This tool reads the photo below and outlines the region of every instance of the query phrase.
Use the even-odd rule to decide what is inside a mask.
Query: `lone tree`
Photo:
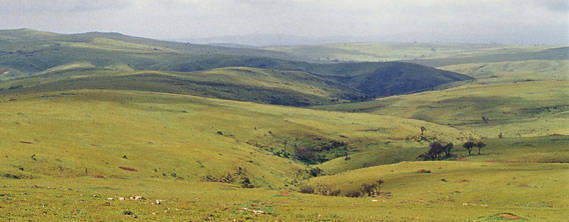
[[[478,144],[475,143],[470,141],[468,142],[467,142],[463,144],[463,148],[467,149],[468,150],[468,154],[471,155],[472,148]]]
[[[478,149],[478,155],[482,154],[481,153],[481,149],[485,147],[486,145],[486,144],[480,141],[481,142],[479,142],[475,145]]]
[[[384,182],[384,180],[380,179],[379,178],[376,182],[377,185],[376,192],[379,196],[381,193],[381,187]]]
[[[420,129],[421,131],[421,136],[424,136],[424,131],[426,131],[426,128],[423,126],[422,125]]]

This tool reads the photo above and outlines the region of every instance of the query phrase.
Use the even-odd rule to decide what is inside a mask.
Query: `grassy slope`
[[[280,187],[294,176],[300,165],[289,160],[274,156],[267,149],[281,150],[286,149],[293,154],[293,146],[309,146],[316,141],[334,140],[346,142],[352,148],[346,152],[364,151],[368,149],[387,149],[392,146],[377,145],[381,142],[414,144],[403,139],[417,135],[418,128],[424,125],[437,132],[448,136],[447,140],[460,136],[460,132],[454,129],[421,121],[366,114],[348,114],[226,101],[179,95],[121,91],[73,91],[64,93],[46,93],[21,96],[2,96],[2,125],[1,156],[7,156],[0,169],[5,173],[37,177],[49,176],[60,177],[73,177],[99,175],[114,178],[153,177],[172,178],[172,173],[191,181],[200,181],[208,175],[218,178],[229,173],[235,173],[238,167],[244,168],[256,184]],[[140,170],[137,174],[122,170],[118,166],[131,167]],[[282,143],[285,139],[290,144],[288,148]],[[129,159],[121,159],[125,154]],[[37,161],[32,158],[35,153]]]
[[[75,63],[70,65],[54,67],[31,78],[27,78],[0,83],[0,89],[6,89],[5,93],[16,94],[27,92],[46,92],[56,90],[89,89],[122,89],[186,94],[228,99],[283,105],[302,106],[314,104],[328,104],[337,100],[357,98],[365,94],[336,81],[298,71],[284,71],[242,67],[231,67],[185,73],[161,71],[131,71],[115,67],[95,68],[89,63]],[[21,85],[26,88],[14,90],[8,88]]]
[[[503,55],[535,53],[552,47],[544,46],[514,45],[482,44],[435,43],[386,43],[366,42],[362,43],[348,43],[332,44],[312,46],[293,46],[271,47],[265,49],[284,52],[302,58],[308,58],[326,62],[333,61],[404,61],[425,60],[430,63],[448,61],[447,59],[453,59],[457,60],[474,57],[487,57],[490,55]]]
[[[468,75],[484,82],[510,82],[520,80],[569,80],[569,60],[527,60],[525,61],[514,61],[490,63],[474,63],[454,65],[444,66],[439,68]]]
[[[567,126],[569,120],[567,113],[569,108],[567,101],[569,94],[569,81],[534,81],[528,82],[489,84],[471,84],[445,90],[390,97],[362,103],[345,104],[322,107],[324,109],[394,115],[409,118],[420,119],[445,125],[451,125],[463,130],[471,131],[487,137],[497,137],[501,131],[506,137],[550,135],[555,134],[569,134]],[[482,120],[482,116],[489,119],[488,124]]]
[[[325,220],[338,221],[376,221],[380,220],[397,221],[431,221],[435,218],[442,221],[492,221],[501,220],[504,213],[518,215],[522,220],[543,221],[561,221],[566,218],[569,207],[567,187],[569,183],[567,163],[546,163],[552,159],[526,158],[532,154],[566,152],[569,147],[567,137],[544,137],[535,139],[513,140],[505,139],[488,141],[488,146],[480,156],[475,156],[464,161],[406,162],[362,169],[336,175],[310,179],[307,184],[328,184],[345,192],[358,189],[362,183],[369,183],[381,177],[385,182],[380,191],[392,193],[390,198],[350,198],[300,194],[286,189],[271,190],[263,189],[241,189],[231,185],[215,183],[199,183],[180,180],[131,177],[127,179],[108,178],[102,179],[84,177],[69,179],[62,178],[55,180],[49,177],[27,180],[0,179],[3,189],[0,193],[0,219],[69,220],[130,220],[135,217],[146,220],[178,220],[182,219],[201,220],[242,220],[271,221],[275,220],[296,221],[300,220],[317,221]],[[143,196],[148,200],[118,200],[120,197]],[[519,142],[535,147],[533,151],[520,149]],[[256,215],[245,208],[271,213]],[[422,169],[432,170],[429,174],[416,172]],[[124,211],[130,211],[135,215],[125,215]],[[162,200],[160,205],[154,204],[156,200]],[[461,150],[458,155],[466,155]]]
[[[542,162],[567,162],[567,137],[559,137],[528,140],[511,139],[491,140],[481,156],[473,156],[468,162],[408,162],[362,169],[335,176],[316,178],[308,183],[327,183],[342,187],[344,192],[358,187],[361,183],[381,177],[386,181],[383,190],[393,193],[393,198],[372,202],[370,198],[349,198],[299,194],[282,186],[295,178],[303,167],[294,162],[274,156],[249,144],[257,143],[278,147],[283,139],[300,143],[314,137],[342,140],[368,151],[378,150],[385,141],[401,145],[406,143],[401,138],[417,135],[418,127],[423,124],[434,134],[460,136],[459,131],[419,121],[366,114],[349,114],[218,100],[187,96],[143,92],[81,90],[77,91],[19,96],[2,96],[0,105],[3,137],[0,141],[1,173],[33,178],[20,180],[1,177],[0,214],[2,219],[73,220],[131,220],[135,215],[125,215],[124,211],[131,211],[140,219],[150,220],[179,219],[203,220],[207,217],[218,220],[246,219],[265,220],[294,220],[427,221],[437,218],[441,220],[491,220],[497,214],[507,212],[532,220],[562,220],[569,205],[565,200],[568,194],[563,188],[569,184],[566,164],[546,164]],[[229,184],[199,182],[204,175],[222,176],[229,172],[235,173],[235,166],[241,166],[254,183],[280,189],[242,189]],[[142,195],[149,200],[122,201],[118,198]],[[277,215],[256,215],[243,209],[257,209]],[[433,174],[417,174],[418,169],[431,169]],[[118,166],[137,168],[138,172],[123,171]],[[505,163],[520,160],[537,164]],[[457,148],[457,155],[464,156],[465,152]],[[466,183],[458,183],[458,179],[468,179]],[[163,200],[160,205],[152,204],[156,200]],[[185,180],[176,180],[172,173]],[[104,179],[91,177],[103,174]],[[488,160],[497,162],[475,162]]]
[[[407,63],[362,63],[322,64],[299,62],[278,52],[254,49],[232,48],[183,44],[126,36],[114,33],[91,33],[71,35],[61,35],[30,30],[0,31],[0,80],[8,80],[26,76],[59,73],[66,71],[96,71],[103,68],[107,73],[118,67],[124,67],[116,72],[121,72],[125,69],[188,72],[230,67],[247,67],[277,70],[305,72],[304,80],[308,80],[302,86],[295,84],[302,88],[319,87],[322,82],[327,81],[326,85],[334,86],[336,91],[342,91],[341,99],[358,100],[374,97],[428,90],[442,84],[469,79],[469,77],[460,74]],[[232,92],[216,97],[230,99],[240,96]],[[300,104],[269,102],[290,105],[309,105],[315,103],[303,101],[294,101]],[[312,79],[320,79],[318,85],[312,85]],[[268,94],[265,92],[256,92],[253,94]],[[355,93],[348,85],[360,92]],[[228,92],[236,89],[223,89]],[[238,100],[251,100],[246,97]],[[255,99],[252,101],[261,101],[264,99]],[[277,75],[279,71],[271,71]],[[315,104],[320,104],[324,101],[319,101]],[[293,100],[292,97],[284,100]]]

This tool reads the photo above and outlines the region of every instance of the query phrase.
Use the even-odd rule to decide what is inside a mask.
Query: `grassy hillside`
[[[533,136],[556,134],[569,135],[567,125],[569,120],[567,116],[568,107],[567,100],[569,93],[569,81],[531,81],[526,82],[491,84],[471,84],[449,89],[401,96],[388,97],[369,102],[335,105],[317,108],[332,110],[339,110],[353,112],[363,112],[393,115],[409,118],[420,119],[454,127],[488,137],[496,137],[501,133],[506,137]]]
[[[209,176],[218,179],[227,174],[235,174],[240,166],[246,175],[257,185],[281,186],[289,179],[294,177],[302,162],[320,161],[366,150],[390,148],[384,142],[399,143],[418,146],[422,145],[404,138],[416,136],[420,126],[427,126],[434,132],[447,135],[447,141],[460,136],[460,132],[455,129],[421,121],[366,114],[346,114],[340,113],[225,101],[178,95],[128,91],[70,91],[1,97],[2,132],[3,138],[0,142],[1,156],[7,156],[0,169],[3,174],[9,174],[24,178],[101,176],[115,178],[181,178],[192,181],[203,181]],[[299,151],[314,152],[315,157],[300,157]],[[137,169],[137,174],[118,167],[127,167]]]
[[[168,92],[265,103],[300,106],[323,104],[342,101],[360,101],[375,97],[407,93],[428,90],[443,84],[470,79],[470,77],[455,73],[407,63],[357,63],[323,64],[309,63],[283,59],[295,59],[282,53],[263,50],[182,44],[127,36],[115,33],[90,33],[70,35],[64,35],[27,30],[0,31],[0,80],[22,79],[28,77],[37,77],[41,79],[60,79],[77,74],[84,77],[89,74],[94,74],[88,79],[74,79],[54,83],[44,87],[52,89],[79,89],[83,88],[112,89],[116,88]],[[130,76],[125,79],[123,73],[134,70],[152,74],[146,75]],[[222,69],[228,67],[246,67],[258,69],[243,68],[239,71],[229,71]],[[171,72],[194,72],[187,75],[172,76]],[[33,79],[23,79],[24,82],[38,82]],[[218,73],[215,75],[204,75],[204,73]],[[266,69],[260,72],[249,70]],[[138,81],[132,81],[136,76]]]
[[[365,95],[357,90],[339,82],[298,71],[284,71],[242,67],[231,67],[185,73],[162,71],[130,71],[125,69],[109,67],[101,69],[95,68],[88,63],[77,63],[64,66],[55,67],[45,71],[31,78],[27,78],[0,83],[0,87],[6,94],[18,94],[34,92],[47,92],[55,90],[94,89],[115,89],[147,91],[194,95],[226,99],[295,106],[304,106],[316,104],[328,104],[343,100],[349,100],[356,99]],[[14,89],[20,85],[22,88]]]
[[[309,174],[303,162],[296,158],[295,148],[308,149],[320,146],[318,156],[331,158],[340,153],[338,158],[320,165],[327,172],[326,163],[358,161],[370,157],[372,153],[401,153],[390,158],[405,160],[406,153],[425,152],[426,144],[406,139],[418,136],[420,125],[428,129],[426,136],[443,135],[442,140],[453,141],[465,135],[455,129],[422,121],[370,114],[329,112],[159,93],[107,90],[81,90],[20,95],[0,95],[1,134],[0,147],[0,181],[4,188],[0,195],[0,219],[101,220],[129,220],[135,217],[150,220],[181,219],[204,220],[356,220],[369,221],[386,220],[395,221],[416,220],[421,221],[436,217],[445,220],[492,220],[507,212],[526,219],[556,220],[567,210],[567,204],[561,196],[567,196],[564,190],[556,190],[569,182],[564,180],[568,168],[563,164],[524,165],[502,162],[525,160],[534,154],[534,162],[566,162],[567,139],[563,137],[519,141],[514,139],[489,140],[482,156],[473,156],[468,162],[411,162],[367,168],[302,182]],[[335,197],[296,193],[295,185],[325,183],[337,186],[345,192],[378,177],[386,181],[382,191],[391,192],[391,197],[384,199]],[[249,189],[240,188],[245,178],[261,188]],[[431,174],[415,173],[421,169],[433,170]],[[127,200],[132,196],[143,196],[142,200]],[[464,152],[457,148],[457,155],[464,156]],[[491,189],[494,193],[491,198],[486,191]],[[344,160],[345,152],[352,160]],[[522,192],[528,198],[519,198]],[[356,169],[343,166],[335,168]],[[458,183],[463,178],[469,182]],[[281,153],[289,153],[288,159]],[[497,162],[473,162],[488,160]],[[359,153],[369,154],[358,157]]]
[[[347,43],[331,44],[311,46],[291,46],[269,47],[264,49],[282,52],[293,55],[300,58],[311,59],[315,59],[324,62],[353,61],[366,61],[370,62],[379,61],[415,61],[431,65],[438,61],[438,63],[462,60],[469,58],[487,59],[491,57],[496,58],[500,57],[504,58],[511,56],[537,53],[543,50],[556,47],[542,46],[518,45],[486,44],[470,44],[448,43],[390,43],[368,42],[360,43]],[[525,60],[528,58],[524,58],[520,60]]]
[[[490,83],[495,82],[510,82],[522,80],[568,80],[569,76],[568,72],[569,68],[569,60],[527,60],[522,61],[487,63],[476,63],[453,65],[440,67],[441,69],[466,74],[479,80],[479,82],[486,82]]]

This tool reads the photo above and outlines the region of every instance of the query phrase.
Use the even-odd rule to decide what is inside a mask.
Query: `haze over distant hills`
[[[378,38],[368,37],[342,36],[318,37],[312,37],[292,35],[282,34],[250,34],[248,35],[241,35],[219,36],[200,38],[170,39],[171,41],[188,42],[198,44],[214,44],[241,45],[257,47],[276,46],[308,45],[315,45],[335,43],[357,42],[368,41],[372,41]]]

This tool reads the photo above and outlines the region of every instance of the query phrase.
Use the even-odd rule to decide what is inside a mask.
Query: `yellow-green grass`
[[[421,126],[425,126],[448,141],[463,135],[458,130],[422,121],[369,114],[351,114],[211,99],[190,96],[130,91],[109,91],[83,90],[0,97],[1,132],[4,137],[0,141],[0,156],[6,159],[1,162],[0,170],[4,173],[25,177],[41,178],[45,176],[72,177],[100,175],[113,178],[156,177],[202,181],[208,176],[220,178],[229,173],[238,180],[245,176],[250,177],[256,185],[281,187],[297,174],[302,165],[291,160],[277,157],[258,147],[294,150],[293,146],[316,141],[343,141],[347,143],[351,152],[392,147],[380,144],[389,141],[410,146],[415,142],[407,142],[404,138],[416,136]],[[122,166],[137,169],[136,173],[118,169]],[[239,166],[243,169],[243,175],[237,175]]]
[[[49,78],[26,78],[5,83],[1,85],[16,85],[21,84],[29,87],[50,82],[59,81],[71,78],[76,79],[92,77],[105,77],[134,76],[148,74],[154,74],[181,78],[186,80],[190,80],[202,82],[214,82],[218,84],[234,84],[246,86],[256,86],[261,87],[285,89],[307,94],[325,97],[331,97],[342,92],[340,89],[331,87],[324,84],[326,80],[303,72],[271,70],[245,67],[230,67],[213,69],[204,71],[186,72],[156,71],[150,70],[136,71],[124,64],[119,64],[87,72],[70,72],[77,69],[93,69],[97,68],[88,62],[78,62],[51,68],[35,75],[43,75],[57,72],[58,76],[49,76]]]
[[[230,67],[214,69],[204,71],[184,72],[158,71],[148,70],[136,71],[124,64],[115,64],[110,66],[98,68],[87,62],[78,62],[55,67],[30,77],[0,83],[0,90],[6,90],[15,86],[22,86],[27,91],[35,92],[59,90],[85,89],[126,89],[143,90],[195,95],[245,101],[252,101],[291,105],[327,104],[343,99],[339,98],[346,95],[358,96],[364,94],[338,82],[320,77],[302,71],[286,71],[241,67]]]
[[[478,82],[500,82],[526,80],[569,80],[569,60],[527,60],[525,61],[515,61],[491,63],[475,63],[454,65],[439,67],[439,68],[468,75],[478,79]]]
[[[384,115],[392,115],[407,118],[420,119],[444,125],[450,125],[462,130],[486,137],[497,137],[501,132],[504,137],[539,136],[557,134],[569,135],[569,108],[568,104],[569,92],[569,81],[531,81],[512,83],[486,84],[473,83],[450,89],[383,98],[368,102],[325,106],[319,108],[330,110],[336,110],[358,112],[366,112]],[[486,117],[487,123],[481,118]]]
[[[359,43],[345,43],[331,44],[312,46],[292,46],[270,47],[265,49],[285,52],[298,57],[323,61],[367,61],[371,62],[380,61],[395,61],[404,60],[427,59],[457,58],[508,53],[533,52],[550,48],[546,46],[516,45],[478,44],[428,43],[390,43],[368,42],[363,42]]]
[[[341,189],[342,193],[359,190],[364,183],[369,184],[379,179],[384,181],[380,190],[385,198],[392,195],[393,199],[386,199],[386,203],[401,202],[412,204],[431,206],[431,210],[439,212],[443,215],[449,215],[448,211],[462,214],[464,219],[469,216],[468,221],[484,220],[495,212],[506,212],[514,214],[526,219],[538,221],[562,221],[568,216],[569,204],[569,164],[519,163],[507,163],[456,161],[435,161],[433,162],[405,162],[356,170],[331,176],[313,178],[307,184],[316,187],[320,184],[326,184],[335,189]],[[421,170],[432,171],[429,173],[420,173]],[[469,209],[467,214],[464,209]]]
[[[140,44],[117,40],[105,38],[94,38],[87,42],[62,42],[66,46],[80,48],[84,48],[102,50],[117,51],[139,53],[181,53],[181,51],[164,47],[148,45]]]
[[[218,221],[244,220],[267,221],[464,221],[492,221],[502,219],[501,215],[507,213],[519,216],[521,220],[542,221],[564,221],[568,215],[569,205],[568,199],[569,167],[565,164],[516,164],[473,162],[404,162],[397,164],[368,168],[334,176],[314,178],[309,184],[324,183],[342,187],[343,191],[359,189],[360,183],[368,183],[380,178],[385,180],[381,192],[391,192],[391,198],[360,198],[334,197],[296,193],[289,190],[244,189],[224,184],[137,178],[123,179],[98,179],[85,177],[72,179],[47,178],[22,180],[0,179],[1,190],[0,195],[0,219],[63,220],[131,220],[135,217],[142,220],[189,220],[200,221],[208,219]],[[140,195],[147,200],[118,200]],[[258,215],[244,208],[264,211],[273,215],[262,214]],[[430,174],[416,173],[421,169],[432,170]],[[155,204],[157,200],[161,200],[159,205]],[[458,182],[464,178],[467,182]],[[132,215],[124,214],[132,211]]]

